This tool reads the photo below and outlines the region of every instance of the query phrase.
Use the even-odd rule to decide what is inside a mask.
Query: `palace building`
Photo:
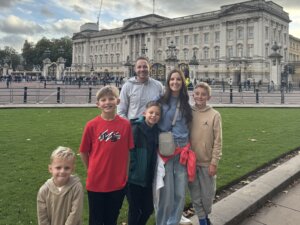
[[[269,57],[272,52],[272,47],[275,42],[279,48],[278,52],[282,57],[280,62],[282,66],[288,63],[290,57],[299,60],[299,56],[290,53],[289,39],[289,25],[291,21],[288,14],[282,7],[271,1],[259,0],[253,0],[221,6],[219,10],[176,18],[169,18],[155,14],[151,14],[139,17],[124,19],[122,27],[107,30],[103,29],[99,31],[97,23],[88,23],[81,26],[79,32],[73,34],[73,50],[71,76],[102,76],[106,74],[116,77],[117,76],[133,76],[132,66],[138,56],[147,56],[151,64],[151,74],[155,79],[164,80],[167,72],[170,68],[176,66],[182,69],[191,79],[204,80],[208,79],[218,81],[232,79],[235,84],[249,79],[266,83],[270,82],[271,61]]]

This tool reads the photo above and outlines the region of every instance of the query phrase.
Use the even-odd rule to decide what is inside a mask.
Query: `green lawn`
[[[99,110],[95,109],[0,109],[0,155],[1,184],[0,189],[0,224],[6,225],[27,224],[36,224],[36,195],[39,188],[49,176],[47,169],[50,154],[58,145],[68,146],[77,151],[85,123],[97,115]],[[222,115],[223,125],[223,157],[219,165],[218,182],[219,188],[248,173],[282,154],[300,146],[299,134],[300,114],[300,109],[234,108],[218,108]],[[85,184],[85,170],[78,156],[76,171]],[[126,208],[125,203],[119,220],[126,221]],[[87,198],[85,198],[85,204],[84,217],[87,225],[87,213],[88,215]],[[149,221],[149,225],[154,223]]]

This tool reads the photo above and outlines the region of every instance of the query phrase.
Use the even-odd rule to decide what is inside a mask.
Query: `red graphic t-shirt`
[[[80,147],[80,152],[89,152],[89,164],[87,173],[86,188],[87,190],[95,192],[109,192],[122,189],[126,185],[127,179],[127,167],[129,151],[134,147],[133,137],[130,122],[120,116],[116,115],[115,119],[111,121],[107,121],[98,116],[87,123],[84,130]]]

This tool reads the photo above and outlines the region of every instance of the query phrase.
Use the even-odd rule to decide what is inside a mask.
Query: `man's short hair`
[[[147,61],[148,65],[149,63],[149,62],[148,58],[141,56],[140,56],[136,59],[135,63],[140,60],[144,60]]]

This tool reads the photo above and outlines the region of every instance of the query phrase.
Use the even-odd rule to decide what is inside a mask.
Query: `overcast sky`
[[[4,46],[10,46],[20,52],[25,40],[35,43],[44,36],[49,39],[67,36],[72,37],[73,32],[78,32],[81,25],[87,22],[96,22],[99,14],[100,4],[101,0],[0,0],[0,47],[2,50]],[[142,16],[153,12],[153,0],[103,0],[103,3],[100,18],[100,28],[114,28],[122,26],[122,21],[127,18]],[[237,0],[155,0],[155,13],[164,16],[171,18],[212,11],[220,10],[220,6],[244,1]],[[283,6],[284,10],[289,13],[290,19],[290,34],[300,38],[300,7],[299,0],[273,0],[277,4]]]

